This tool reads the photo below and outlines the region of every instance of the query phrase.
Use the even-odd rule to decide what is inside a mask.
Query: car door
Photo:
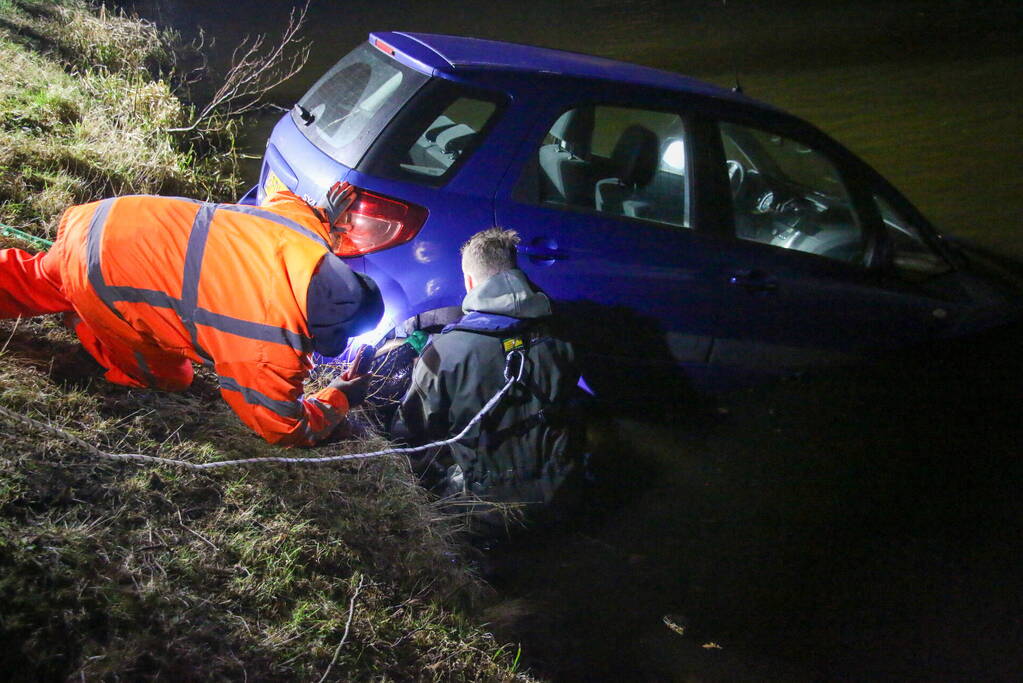
[[[650,386],[648,381],[667,387],[679,366],[686,369],[688,379],[701,379],[711,350],[722,288],[716,284],[720,262],[714,239],[695,228],[692,201],[692,137],[683,111],[624,102],[557,102],[540,121],[529,140],[522,174],[506,179],[495,202],[497,224],[520,231],[524,238],[519,248],[521,268],[553,298],[585,358],[584,376],[599,389],[613,392]]]
[[[751,125],[723,122],[719,124],[722,171],[728,174],[731,193],[733,233],[723,272],[727,287],[722,309],[722,335],[715,340],[710,362],[721,373],[779,373],[922,342],[942,333],[957,317],[962,301],[957,290],[929,291],[897,278],[888,278],[878,267],[877,250],[889,238],[879,230],[879,209],[838,154],[819,144]]]

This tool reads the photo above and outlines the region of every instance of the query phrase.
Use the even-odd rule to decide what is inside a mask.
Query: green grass
[[[124,677],[316,679],[326,670],[344,630],[353,593],[360,582],[349,638],[331,670],[341,679],[380,675],[395,679],[512,679],[515,659],[456,609],[480,597],[481,589],[450,540],[451,524],[438,516],[399,457],[319,468],[271,466],[200,473],[98,460],[65,441],[5,421],[0,438],[0,599],[6,607],[0,617],[1,665],[37,677]],[[196,460],[248,457],[281,453],[247,431],[215,396],[211,379],[202,376],[190,391],[175,396],[112,386],[81,370],[75,342],[51,320],[15,326],[9,320],[0,325],[7,348],[0,357],[0,405],[60,427],[110,451],[140,451]],[[323,454],[381,446],[376,440],[332,446]]]
[[[233,144],[234,126],[227,122],[217,136],[197,147],[198,142],[166,132],[186,121],[191,111],[171,89],[175,35],[162,32],[148,23],[109,13],[94,14],[83,2],[69,0],[57,4],[15,0],[0,10],[0,60],[6,66],[0,73],[0,221],[47,237],[53,234],[58,217],[66,206],[116,194],[141,193],[171,194],[232,201],[241,190]]]
[[[498,643],[472,616],[485,591],[452,539],[456,522],[437,511],[399,457],[315,467],[274,465],[200,472],[99,460],[69,441],[0,416],[0,668],[21,679],[318,680],[329,670],[328,680],[519,680],[517,646]],[[163,132],[186,119],[189,110],[159,75],[165,36],[149,24],[91,9],[74,0],[57,3],[0,0],[0,213],[0,222],[51,238],[60,212],[69,204],[127,192],[158,192],[229,200],[238,189],[230,128],[200,149]],[[220,398],[214,380],[200,370],[193,387],[177,395],[108,385],[56,316],[0,323],[0,406],[65,430],[104,450],[204,461],[282,454],[246,429]],[[321,448],[323,455],[381,448],[380,438]],[[18,245],[16,239],[0,238],[0,247]]]

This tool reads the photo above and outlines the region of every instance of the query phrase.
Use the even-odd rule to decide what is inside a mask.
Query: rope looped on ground
[[[83,448],[93,455],[109,459],[168,465],[193,470],[208,470],[226,467],[273,463],[296,464],[322,464],[379,457],[395,454],[410,455],[453,444],[464,438],[490,412],[521,378],[525,359],[520,351],[514,351],[508,354],[505,376],[507,380],[504,385],[465,426],[459,433],[447,439],[413,447],[394,447],[371,452],[317,457],[281,457],[275,456],[197,463],[136,453],[108,453],[62,429],[15,412],[0,405],[0,414],[38,430],[52,433]],[[516,373],[510,371],[513,354],[518,354],[519,366]]]

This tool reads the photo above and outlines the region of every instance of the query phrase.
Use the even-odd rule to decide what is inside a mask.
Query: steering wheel
[[[808,235],[814,235],[821,229],[817,221],[818,212],[814,205],[803,197],[792,196],[776,204],[773,208],[775,222],[787,229],[792,229]]]
[[[738,197],[742,188],[746,174],[745,170],[741,163],[735,160],[728,159],[726,163],[730,187],[733,198]]]

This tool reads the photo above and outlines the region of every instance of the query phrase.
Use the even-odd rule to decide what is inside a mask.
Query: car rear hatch
[[[374,34],[323,76],[277,125],[269,141],[257,190],[250,191],[251,200],[260,202],[274,190],[288,189],[314,204],[337,182],[347,182],[355,188],[355,200],[348,212],[349,221],[337,253],[348,260],[350,266],[372,277],[380,288],[387,308],[380,327],[361,341],[375,342],[377,333],[388,330],[415,313],[459,303],[463,292],[457,247],[474,231],[493,222],[493,195],[509,159],[496,140],[517,139],[526,122],[506,116],[511,135],[491,136],[510,100],[503,91],[453,77],[451,63],[415,39],[398,33]],[[446,228],[417,246],[414,239],[428,220]],[[476,149],[488,144],[497,145],[486,154],[475,155]]]
[[[278,123],[269,140],[258,184],[257,201],[262,202],[267,194],[286,189],[315,202],[329,186],[344,178],[358,163],[386,125],[429,79],[429,75],[393,59],[379,40],[361,45],[347,55],[326,73]]]

